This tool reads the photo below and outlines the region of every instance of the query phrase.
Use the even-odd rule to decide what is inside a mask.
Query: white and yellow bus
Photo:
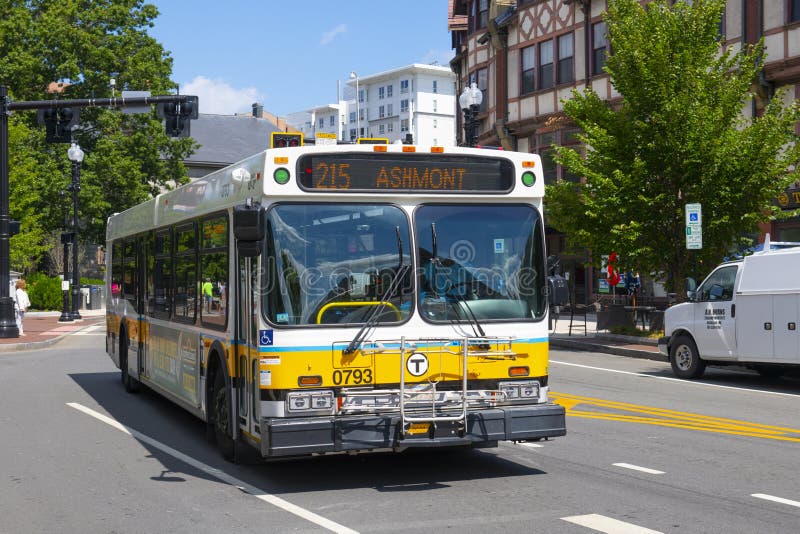
[[[108,224],[107,353],[120,368],[124,388],[133,393],[141,383],[203,419],[225,457],[234,458],[253,446],[263,458],[438,446],[492,447],[502,440],[525,441],[565,435],[564,409],[548,401],[548,344],[543,202],[544,189],[540,159],[537,155],[454,147],[379,145],[304,146],[268,150],[111,217]]]

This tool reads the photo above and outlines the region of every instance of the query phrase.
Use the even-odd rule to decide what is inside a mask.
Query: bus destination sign
[[[313,154],[302,157],[298,163],[299,183],[302,189],[318,192],[380,192],[481,193],[506,193],[512,190],[514,182],[514,165],[506,159],[460,155],[456,156],[424,155],[420,154],[406,155],[390,153],[369,154]]]

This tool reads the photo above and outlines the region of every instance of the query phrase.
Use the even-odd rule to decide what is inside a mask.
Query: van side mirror
[[[687,300],[690,301],[695,301],[697,296],[695,291],[691,290],[693,291],[688,291],[686,292]]]
[[[694,278],[688,276],[685,280],[685,289],[687,293],[687,297],[689,292],[695,292],[697,288],[697,284]]]
[[[264,213],[260,204],[247,202],[246,204],[234,206],[233,219],[233,227],[237,248],[241,256],[248,257],[256,257],[260,255],[262,247],[262,243],[266,234],[266,229]]]

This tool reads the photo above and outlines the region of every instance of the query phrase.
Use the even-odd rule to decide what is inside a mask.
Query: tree
[[[45,92],[50,82],[63,81],[66,88],[62,98],[111,97],[110,78],[115,78],[117,89],[148,90],[155,95],[170,93],[176,86],[170,79],[172,60],[160,44],[146,33],[158,14],[156,7],[139,0],[0,0],[3,16],[0,22],[0,83],[7,85],[14,100],[43,100],[53,98]],[[192,139],[169,139],[154,112],[144,115],[124,115],[116,110],[82,108],[80,126],[74,135],[86,154],[81,170],[81,187],[79,198],[82,242],[103,242],[107,217],[144,200],[161,190],[189,180],[182,161],[195,147]],[[63,228],[65,201],[71,210],[71,194],[61,195],[72,178],[65,144],[45,144],[43,129],[36,124],[35,113],[18,112],[11,117],[10,178],[10,216],[22,220],[22,233],[11,240],[11,268],[28,271],[40,261],[45,249],[45,235]]]
[[[797,105],[784,106],[784,93],[778,92],[766,103],[759,117],[743,117],[764,62],[762,43],[737,51],[720,46],[718,31],[725,0],[695,0],[691,6],[681,0],[673,6],[662,0],[642,6],[637,0],[610,0],[605,17],[611,51],[605,69],[622,101],[606,103],[591,89],[575,93],[564,104],[565,114],[581,128],[586,153],[556,146],[556,161],[576,175],[585,177],[585,183],[558,182],[547,187],[549,224],[569,234],[570,246],[590,249],[593,263],[599,264],[601,255],[617,251],[622,268],[651,273],[666,280],[673,292],[682,293],[682,278],[695,274],[695,261],[700,262],[700,273],[717,264],[741,235],[756,230],[756,224],[777,214],[771,201],[798,177],[794,168],[800,149],[795,143],[794,126],[800,116]],[[703,213],[703,250],[687,252],[685,241],[685,204],[701,202]]]

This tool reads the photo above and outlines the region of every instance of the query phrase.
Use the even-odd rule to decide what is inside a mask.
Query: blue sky
[[[407,0],[403,2],[355,0],[334,1],[328,0],[285,1],[269,0],[192,0],[149,0],[159,8],[160,14],[149,34],[159,41],[173,59],[173,80],[181,85],[181,93],[199,95],[201,113],[230,114],[249,111],[253,102],[260,101],[266,110],[280,116],[336,101],[338,79],[343,89],[351,71],[366,76],[415,63],[434,63],[447,67],[453,54],[447,29],[447,0]]]

